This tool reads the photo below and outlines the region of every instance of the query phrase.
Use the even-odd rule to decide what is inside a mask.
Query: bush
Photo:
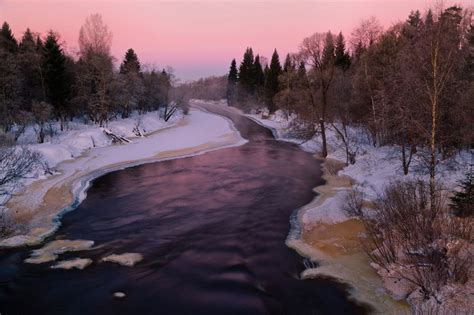
[[[473,254],[469,248],[473,235],[473,226],[471,218],[460,218],[452,215],[447,204],[444,191],[439,188],[436,193],[435,204],[431,205],[428,185],[422,182],[395,182],[385,188],[375,204],[374,214],[370,216],[363,215],[362,219],[366,227],[368,238],[366,245],[367,251],[371,259],[376,263],[387,270],[395,271],[399,277],[404,279],[417,287],[425,299],[432,297],[437,298],[435,293],[442,287],[450,282],[463,284],[468,280]]]

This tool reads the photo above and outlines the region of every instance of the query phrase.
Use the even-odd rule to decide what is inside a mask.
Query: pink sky
[[[255,52],[265,56],[270,56],[274,48],[278,48],[282,60],[287,52],[296,51],[301,40],[315,32],[331,31],[335,33],[342,31],[347,38],[360,20],[375,15],[386,27],[406,18],[411,9],[419,9],[423,11],[431,6],[432,1],[424,0],[399,1],[381,0],[371,0],[305,1],[299,0],[249,1],[210,0],[204,1],[190,0],[184,1],[120,0],[0,0],[0,21],[6,20],[12,27],[17,38],[21,37],[26,27],[43,34],[50,28],[60,33],[62,38],[67,44],[68,51],[72,52],[76,50],[79,29],[88,15],[99,12],[114,34],[112,52],[117,59],[121,60],[127,48],[133,47],[143,63],[150,63],[161,67],[172,66],[177,76],[185,80],[211,75],[221,75],[227,72],[231,59],[236,57],[239,62],[245,47],[252,46]],[[474,0],[456,1],[456,3],[471,4]]]

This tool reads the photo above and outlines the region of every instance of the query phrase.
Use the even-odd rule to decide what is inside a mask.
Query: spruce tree
[[[46,96],[46,92],[43,87],[42,73],[41,69],[43,58],[42,51],[38,51],[36,41],[32,32],[28,28],[23,36],[19,45],[18,61],[22,84],[21,95],[22,109],[29,111],[33,100],[40,101],[45,101]]]
[[[265,79],[265,90],[266,104],[271,114],[272,113],[277,110],[273,99],[279,90],[279,83],[278,79],[282,72],[281,63],[280,65],[279,56],[277,50],[275,49],[271,59],[269,70],[267,71]]]
[[[287,73],[288,72],[295,68],[294,67],[293,62],[292,62],[290,54],[287,54],[285,60],[283,70],[283,72]]]
[[[255,81],[254,60],[254,56],[252,48],[249,47],[244,54],[242,62],[239,68],[239,84],[242,89],[245,93],[249,95],[253,95],[255,90],[255,85],[256,79]]]
[[[433,10],[429,9],[425,18],[425,26],[429,28],[430,27],[434,24],[434,20],[432,11]]]
[[[460,183],[460,191],[455,192],[451,199],[451,207],[455,215],[465,217],[474,215],[474,175],[472,169]]]
[[[31,51],[35,51],[36,49],[36,43],[33,34],[30,30],[31,29],[27,28],[20,42],[19,46],[19,50],[20,52]]]
[[[355,62],[359,61],[365,51],[365,49],[362,42],[360,40],[356,45],[353,56],[352,60]]]
[[[120,73],[123,74],[133,73],[138,74],[141,70],[141,66],[137,55],[131,47],[130,49],[128,49],[126,53],[123,61],[121,65],[120,66]]]
[[[469,53],[468,60],[468,64],[469,78],[471,82],[474,82],[474,21],[470,24],[470,29],[468,35],[468,49]]]
[[[71,113],[68,107],[71,94],[71,78],[66,67],[67,60],[65,55],[58,42],[57,36],[50,30],[46,39],[44,46],[44,52],[42,68],[43,70],[44,81],[46,88],[47,100],[53,107],[55,114],[59,116],[61,120],[61,128],[63,128],[65,117]]]
[[[322,61],[323,67],[331,66],[335,61],[335,47],[333,37],[331,33],[332,32],[328,32],[326,36],[325,43],[322,56]]]
[[[255,59],[254,66],[254,75],[256,87],[258,89],[264,86],[265,81],[265,77],[264,74],[260,60],[260,56],[258,54]]]
[[[417,32],[419,28],[422,24],[422,21],[420,11],[416,10],[417,11],[411,11],[411,12],[406,22],[403,26],[402,31],[402,35],[406,38],[410,40],[411,40],[415,37]]]
[[[345,47],[345,43],[344,38],[342,34],[342,32],[340,32],[336,39],[335,56],[335,65],[345,71],[349,68],[351,64],[351,60],[350,56],[346,50]]]
[[[4,22],[1,29],[0,30],[0,48],[2,48],[11,53],[16,53],[16,52],[18,48],[17,42],[8,23]]]
[[[238,72],[235,59],[232,60],[227,80],[227,90],[226,94],[229,105],[233,105],[235,101],[236,95],[236,90],[238,79]]]

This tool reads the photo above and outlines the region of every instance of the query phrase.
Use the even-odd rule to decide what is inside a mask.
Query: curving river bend
[[[51,270],[50,264],[34,265],[22,263],[32,249],[0,250],[0,314],[200,314],[364,314],[368,309],[350,300],[344,287],[328,279],[299,280],[299,274],[304,269],[303,258],[284,244],[290,228],[289,219],[294,210],[310,202],[315,197],[312,188],[323,183],[319,162],[294,144],[275,140],[269,130],[246,118],[224,108],[208,105],[206,109],[230,118],[248,143],[242,146],[214,151],[202,155],[144,165],[110,173],[94,180],[86,198],[76,210],[67,214],[59,231],[51,239],[93,239],[98,247],[90,251],[64,254],[61,258],[90,257],[95,262],[84,270]],[[135,252],[143,254],[144,260],[132,268],[99,262],[101,257],[114,253]],[[127,296],[122,300],[113,299],[112,293],[117,291],[125,292]]]

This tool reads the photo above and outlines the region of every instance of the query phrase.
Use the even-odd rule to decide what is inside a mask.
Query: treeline
[[[439,153],[444,159],[461,149],[473,148],[474,132],[472,126],[474,119],[474,26],[471,12],[460,7],[454,6],[435,13],[430,10],[425,15],[413,10],[406,21],[395,25],[384,31],[375,18],[365,20],[351,33],[350,50],[341,32],[336,37],[331,33],[317,33],[303,40],[297,52],[287,55],[282,67],[276,50],[269,63],[262,66],[262,57],[255,56],[251,48],[247,49],[238,68],[236,61],[232,61],[228,77],[227,97],[231,105],[241,107],[247,110],[265,107],[271,112],[280,109],[297,116],[301,126],[321,136],[323,146],[321,154],[325,158],[327,154],[326,130],[331,127],[345,143],[348,162],[354,162],[356,149],[350,147],[351,139],[347,129],[348,125],[363,128],[374,146],[387,145],[397,145],[400,149],[404,173],[408,173],[412,156],[424,149],[427,166],[433,174]]]
[[[185,103],[191,99],[220,100],[225,99],[227,95],[227,76],[210,76],[212,77],[202,78],[192,81],[183,83],[175,87],[175,94],[180,98],[182,103]]]
[[[173,75],[163,70],[144,70],[136,53],[131,48],[127,51],[119,69],[114,68],[114,57],[110,54],[112,34],[102,20],[101,15],[91,15],[80,29],[78,54],[74,57],[66,52],[58,34],[51,31],[44,37],[27,29],[18,42],[8,24],[4,22],[0,32],[0,130],[7,134],[14,130],[15,141],[27,125],[34,122],[39,127],[38,142],[44,141],[44,125],[53,118],[60,121],[61,130],[73,117],[83,117],[102,126],[109,120],[119,116],[127,118],[134,109],[144,112],[168,106]]]

